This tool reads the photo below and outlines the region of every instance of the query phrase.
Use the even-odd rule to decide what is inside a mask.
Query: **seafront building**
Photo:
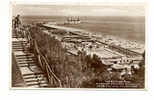
[[[52,25],[44,24],[44,27],[50,28],[49,27],[59,30],[63,30],[66,31],[64,35],[62,36],[58,35],[58,33],[53,35],[60,40],[64,48],[66,48],[69,53],[73,55],[78,56],[78,51],[85,51],[87,55],[95,55],[99,56],[103,64],[110,66],[111,69],[118,70],[123,70],[127,69],[128,72],[129,70],[129,74],[131,74],[130,70],[132,67],[135,68],[139,68],[139,64],[143,59],[142,55],[144,50],[144,46],[136,43],[137,42],[132,42],[127,40],[117,39],[115,37],[111,36],[106,36],[102,38],[96,39],[98,36],[96,35],[92,36],[90,32],[87,32],[83,30],[79,30],[72,28],[67,28],[65,27]],[[136,48],[139,50],[137,51],[133,50]],[[52,34],[51,30],[49,34]]]

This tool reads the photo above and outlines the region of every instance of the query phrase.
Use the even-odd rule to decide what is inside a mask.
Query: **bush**
[[[38,45],[38,47],[40,51],[46,58],[47,59],[50,66],[53,70],[54,72],[59,78],[62,82],[62,86],[64,87],[71,88],[97,88],[96,83],[105,82],[109,80],[120,80],[119,77],[119,73],[115,73],[111,74],[107,71],[108,66],[102,64],[101,60],[98,56],[94,54],[93,56],[87,55],[86,54],[84,51],[78,52],[78,56],[68,55],[67,50],[62,46],[61,42],[53,37],[51,37],[43,32],[39,27],[31,27],[30,30],[31,36],[32,34],[33,39],[35,39]],[[142,67],[130,81],[133,83],[137,83],[137,81],[140,81],[141,84],[137,87],[142,87],[144,82],[144,67]],[[59,34],[63,34],[62,30],[61,33]]]

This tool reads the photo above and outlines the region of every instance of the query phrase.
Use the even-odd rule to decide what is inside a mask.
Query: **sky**
[[[121,3],[105,4],[106,3],[102,4],[94,5],[83,4],[63,5],[44,5],[25,4],[16,4],[12,5],[13,16],[19,14],[23,16],[145,16],[145,5],[142,3],[129,3],[119,4]]]

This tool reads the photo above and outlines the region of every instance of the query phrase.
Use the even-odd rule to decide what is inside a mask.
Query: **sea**
[[[131,40],[139,42],[143,44],[145,43],[145,16],[100,16],[102,17],[94,16],[83,16],[79,17],[81,21],[81,23],[79,24],[71,24],[67,25],[61,24],[63,23],[70,17],[68,16],[22,16],[21,18],[23,23],[29,24],[33,23],[46,22],[62,22],[60,25],[59,23],[59,25],[67,27],[71,27],[86,30],[92,32],[93,32],[96,34],[106,35],[110,35],[121,38],[129,40]]]

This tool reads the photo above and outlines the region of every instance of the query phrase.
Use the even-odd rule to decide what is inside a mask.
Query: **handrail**
[[[30,43],[33,42],[34,43],[34,48],[38,55],[36,55],[41,57],[43,59],[39,59],[44,61],[41,61],[41,62],[39,61],[41,63],[41,62],[44,62],[45,63],[45,68],[47,73],[48,79],[51,85],[51,80],[50,80],[52,77],[53,76],[58,82],[59,83],[59,87],[62,87],[62,83],[61,83],[61,80],[54,73],[52,70],[48,62],[47,62],[46,58],[41,53],[38,47],[38,45],[37,43],[36,40],[32,38],[30,33],[28,34],[28,38],[30,38],[28,40]],[[39,65],[43,68],[44,66],[42,66],[42,64]],[[34,40],[34,41],[31,41],[31,40]],[[50,75],[50,74],[52,74]],[[52,76],[51,76],[52,75]]]
[[[59,83],[60,87],[62,87],[61,81],[54,73],[51,69],[49,64],[46,59],[41,53],[38,48],[38,46],[36,40],[34,40],[34,45],[37,52],[39,56],[40,54],[40,57],[42,57],[46,65],[45,67],[48,69],[49,69],[49,70],[54,77]],[[48,73],[49,75],[48,71],[45,71],[47,72],[47,75]],[[50,77],[48,74],[49,79]]]
[[[47,66],[47,67],[49,70],[59,83],[60,87],[62,87],[61,81],[54,73],[51,69],[44,56],[41,57],[44,59],[44,60]]]
[[[40,61],[45,63],[45,67],[47,73],[48,79],[51,85],[51,81],[50,78],[51,80],[53,75],[54,80],[55,78],[57,82],[58,80],[59,86],[60,87],[62,87],[62,84],[60,79],[55,75],[50,66],[46,59],[41,53],[38,47],[38,45],[35,39],[33,39],[29,31],[25,30],[26,34],[22,33],[21,34],[22,36],[27,38],[27,39],[30,44],[33,43],[34,44],[33,48],[34,46],[34,49],[37,53],[42,59],[39,59],[44,61]],[[18,33],[15,32],[15,33],[18,37]],[[21,30],[20,27],[16,27],[20,29],[18,30]],[[40,65],[43,69],[44,66]],[[24,45],[22,43],[22,45],[24,49]],[[21,26],[23,25],[21,24],[20,24]],[[13,27],[14,29],[14,26]],[[16,32],[16,29],[15,30]]]

